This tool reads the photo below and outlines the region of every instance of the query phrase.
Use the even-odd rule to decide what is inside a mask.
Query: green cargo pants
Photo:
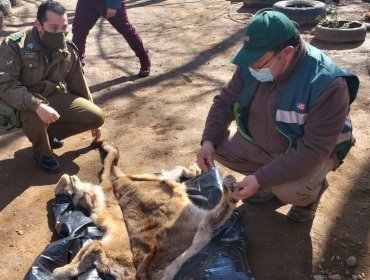
[[[53,108],[59,113],[60,117],[56,122],[50,124],[50,125],[43,123],[36,113],[32,111],[21,111],[21,115],[22,129],[32,144],[34,151],[50,157],[54,153],[50,146],[47,130],[55,137],[60,140],[79,133],[100,127],[104,122],[105,116],[103,111],[96,105],[85,99],[72,94],[67,94],[55,93],[48,97],[49,106]]]

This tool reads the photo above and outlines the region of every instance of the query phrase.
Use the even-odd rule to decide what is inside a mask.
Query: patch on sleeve
[[[12,40],[16,42],[19,41],[20,41],[21,37],[22,38],[24,34],[23,32],[17,32],[12,34],[11,33],[8,37]]]

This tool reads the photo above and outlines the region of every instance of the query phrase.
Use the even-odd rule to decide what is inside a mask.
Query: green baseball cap
[[[231,62],[239,66],[252,64],[261,57],[268,51],[292,38],[297,32],[294,24],[287,16],[280,12],[274,11],[264,11],[255,15],[250,21],[246,27],[243,39],[243,46],[231,60]]]

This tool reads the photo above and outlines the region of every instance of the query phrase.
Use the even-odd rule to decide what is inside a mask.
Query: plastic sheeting
[[[228,221],[214,232],[211,242],[197,254],[184,263],[180,270],[176,275],[175,280],[219,280],[223,279],[242,280],[254,280],[250,273],[246,258],[246,233],[245,226],[238,212],[234,212]],[[65,195],[58,195],[55,199],[53,206],[54,215],[56,223],[55,227],[57,233],[63,238],[48,245],[45,249],[35,261],[23,280],[53,280],[52,272],[56,267],[60,267],[70,262],[87,240],[92,239],[99,239],[104,235],[92,222],[88,214],[83,209],[74,207],[71,198]],[[222,182],[216,168],[213,168],[210,172],[204,173],[197,177],[186,181],[187,191],[189,196],[193,202],[203,208],[211,209],[217,204],[222,194]],[[89,271],[78,276],[75,280],[114,280],[114,277],[107,275],[103,275],[95,269]]]

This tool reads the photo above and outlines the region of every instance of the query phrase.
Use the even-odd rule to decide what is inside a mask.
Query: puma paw
[[[195,163],[191,164],[188,168],[190,170],[193,175],[193,177],[195,177],[201,174],[201,170],[198,165],[197,163]]]
[[[223,191],[228,192],[233,192],[235,191],[235,187],[236,179],[235,177],[231,175],[228,175],[224,177],[223,182],[223,186],[225,190]]]
[[[231,175],[228,175],[224,177],[223,182],[223,186],[224,194],[228,197],[230,202],[235,203],[237,202],[237,200],[233,198],[230,197],[230,194],[236,191],[236,185],[235,187],[236,179],[235,177]]]
[[[186,167],[182,167],[182,177],[186,178],[188,179],[193,178],[201,174],[201,170],[197,164],[198,163],[192,163],[187,169]]]
[[[72,278],[66,277],[65,269],[62,267],[59,268],[55,268],[53,272],[53,280],[68,280]]]

